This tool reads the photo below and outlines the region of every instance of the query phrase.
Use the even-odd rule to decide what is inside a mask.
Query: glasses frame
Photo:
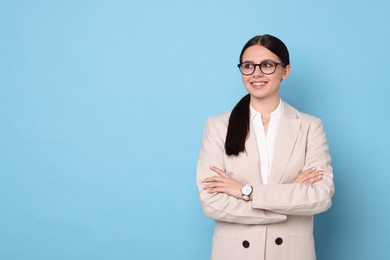
[[[256,66],[258,66],[261,72],[265,75],[269,75],[273,74],[276,70],[278,65],[287,66],[285,65],[287,64],[273,61],[264,61],[258,64],[257,64],[250,62],[244,62],[237,64],[237,66],[239,69],[242,75],[248,76],[254,74],[254,73],[256,70]],[[242,70],[242,65],[244,65],[245,64],[252,64],[254,66],[253,71],[252,73],[248,74],[243,73]],[[265,73],[262,69],[261,66],[266,63],[270,63],[274,65],[274,69],[273,71],[269,73]]]

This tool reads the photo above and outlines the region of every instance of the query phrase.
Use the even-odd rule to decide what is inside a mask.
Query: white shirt
[[[257,111],[250,105],[250,117],[254,130],[257,142],[258,150],[260,159],[261,175],[264,184],[268,184],[268,179],[272,165],[273,155],[275,144],[276,136],[278,131],[279,125],[283,110],[283,102],[280,100],[278,107],[271,113],[270,119],[267,131],[267,136],[265,132],[261,113]]]

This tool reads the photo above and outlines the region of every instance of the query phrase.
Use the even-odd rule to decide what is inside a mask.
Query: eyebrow
[[[275,62],[280,63],[277,61],[275,61],[271,59],[266,59],[262,61],[258,64],[265,62]],[[256,63],[250,60],[245,60],[241,62],[244,63],[251,63],[253,64]]]

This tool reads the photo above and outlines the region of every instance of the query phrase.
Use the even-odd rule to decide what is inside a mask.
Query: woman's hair
[[[267,49],[276,55],[282,60],[280,61],[286,65],[289,65],[290,63],[288,50],[286,46],[281,40],[276,37],[275,37],[271,35],[265,34],[263,35],[259,35],[254,37],[247,42],[244,46],[242,50],[239,59],[239,61],[241,64],[243,55],[247,48],[257,45],[265,47]]]
[[[248,94],[242,98],[233,109],[230,116],[225,144],[225,151],[227,155],[237,155],[241,152],[245,152],[245,142],[247,138],[249,132],[250,126],[250,107],[249,109],[250,101],[250,94]],[[242,63],[242,57],[247,48],[252,46],[259,45],[264,47],[279,57],[281,61],[285,66],[290,64],[289,55],[288,49],[284,43],[279,39],[271,35],[265,34],[256,36],[249,40],[244,46],[242,50],[239,58],[239,62]]]

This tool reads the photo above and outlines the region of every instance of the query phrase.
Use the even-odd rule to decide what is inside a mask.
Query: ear
[[[284,70],[284,72],[282,76],[282,80],[284,80],[289,76],[290,70],[291,69],[290,65],[287,65]]]

